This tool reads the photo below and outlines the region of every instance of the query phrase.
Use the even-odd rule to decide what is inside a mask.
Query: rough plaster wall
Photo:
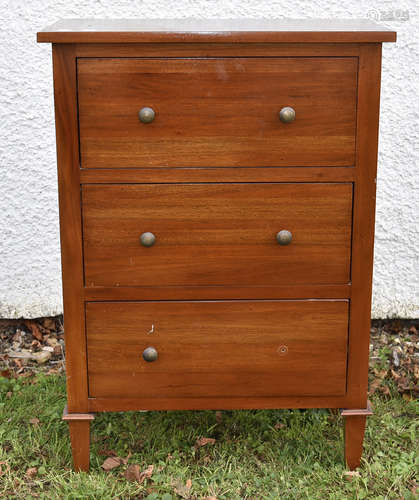
[[[418,317],[417,275],[418,265],[415,249],[418,239],[418,194],[414,192],[418,154],[415,150],[418,136],[418,44],[417,29],[418,8],[415,1],[364,1],[318,0],[314,1],[194,0],[118,0],[75,1],[63,0],[0,0],[1,34],[0,148],[1,173],[0,190],[0,317],[32,317],[56,314],[62,312],[60,269],[51,63],[50,44],[35,44],[36,31],[60,18],[133,18],[137,17],[154,18],[366,18],[373,9],[378,16],[400,9],[409,13],[409,20],[402,22],[395,20],[381,23],[398,30],[398,43],[384,46],[377,212],[373,313],[374,317]]]

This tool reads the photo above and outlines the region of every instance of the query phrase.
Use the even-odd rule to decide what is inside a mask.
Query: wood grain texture
[[[68,413],[68,408],[66,404],[63,413],[62,420],[67,421],[69,425],[69,430],[72,449],[73,465],[75,471],[89,471],[90,455],[90,422],[94,420],[95,415],[91,413]]]
[[[333,299],[345,299],[351,297],[351,284],[332,285],[305,285],[253,286],[188,286],[122,287],[86,287],[84,291],[84,300],[89,301],[118,300],[126,301],[135,300],[174,300],[178,299],[187,300],[239,299],[298,299],[302,298]]]
[[[99,412],[110,411],[167,410],[229,410],[252,409],[278,409],[301,408],[341,408],[347,401],[346,396],[296,396],[274,397],[247,397],[200,397],[194,398],[190,397],[186,398],[157,398],[153,397],[149,398],[89,398],[89,411]]]
[[[82,471],[88,471],[90,463],[90,420],[68,420],[72,452],[73,464],[75,472]]]
[[[359,466],[367,414],[367,384],[381,53],[381,41],[395,41],[395,33],[370,24],[299,21],[107,21],[62,21],[38,34],[38,41],[60,41],[53,50],[68,395],[70,432],[76,471],[89,469],[90,411],[270,408],[345,408],[345,459],[351,469]],[[287,126],[278,121],[277,111],[288,104],[296,109],[297,121]],[[139,123],[136,113],[143,105],[156,108],[156,119],[150,126]],[[278,247],[274,234],[281,229],[291,229],[295,238],[289,247]],[[158,243],[152,248],[141,247],[137,239],[143,231],[155,231]],[[151,344],[159,350],[159,361],[147,365],[141,358],[142,350]],[[81,152],[79,157],[78,110],[80,114]]]
[[[380,91],[381,61],[381,44],[369,44],[360,47],[358,94],[358,100],[356,168],[356,179],[354,187],[353,231],[352,248],[352,297],[350,309],[350,327],[348,373],[348,395],[350,399],[350,408],[365,408],[367,404],[369,341],[371,314],[371,303],[374,239],[376,180]]]
[[[83,292],[83,268],[79,166],[76,75],[76,60],[73,45],[60,46],[54,45],[53,50],[54,95],[57,150],[57,161],[59,196],[61,252],[63,292],[64,322],[66,349],[66,362],[68,405],[69,412],[87,413],[87,379]]]
[[[111,43],[101,44],[97,43],[75,44],[75,50],[78,57],[184,57],[282,57],[339,57],[352,56],[359,57],[359,44],[349,43],[336,44],[330,43],[305,44],[299,43],[233,43],[167,43],[161,42],[159,43],[133,43],[129,44],[117,43]]]
[[[283,19],[233,19],[229,20],[179,19],[65,19],[57,22],[37,33],[37,42],[84,43],[110,43],[120,42],[124,43],[153,42],[249,42],[331,42],[335,43],[396,41],[396,33],[368,20],[348,20],[314,19],[297,20]]]
[[[78,60],[79,111],[81,164],[84,168],[119,168],[181,166],[207,166],[218,167],[241,166],[350,166],[354,164],[355,138],[357,58],[312,58],[225,58],[203,59],[82,58]],[[153,107],[157,116],[151,124],[140,123],[137,112],[144,106]],[[278,112],[285,106],[292,106],[296,112],[295,122],[284,124],[278,119]]]
[[[90,397],[124,398],[251,397],[268,397],[290,395],[344,395],[346,390],[346,363],[348,307],[347,301],[216,301],[212,302],[136,302],[130,303],[108,302],[86,304],[89,384]],[[158,361],[147,363],[142,358],[142,351],[149,346],[155,347],[159,354]]]
[[[354,470],[360,466],[363,448],[363,443],[366,424],[366,415],[358,415],[356,416],[348,416],[344,417],[344,435],[345,457],[345,462],[350,470]]]
[[[212,182],[352,182],[355,177],[355,168],[347,167],[301,167],[296,168],[292,167],[253,167],[242,168],[234,167],[214,168],[210,167],[190,168],[150,168],[136,169],[132,168],[126,169],[81,169],[80,178],[82,183],[173,183]]]
[[[83,224],[86,286],[98,286],[228,285],[237,286],[301,284],[344,284],[350,280],[350,253],[352,198],[352,184],[201,184],[179,185],[83,185]],[[278,245],[275,234],[285,228],[293,233],[293,242],[287,246]],[[148,230],[156,235],[157,241],[152,248],[143,247],[139,242],[140,235]]]

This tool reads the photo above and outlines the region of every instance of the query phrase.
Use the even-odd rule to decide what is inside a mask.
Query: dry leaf
[[[42,323],[43,323],[44,328],[46,328],[50,330],[54,330],[56,329],[56,325],[54,320],[50,318],[45,318]]]
[[[385,378],[388,372],[388,370],[387,369],[383,370],[380,371],[375,368],[374,367],[374,372],[377,377],[381,380]]]
[[[274,428],[278,430],[283,428],[286,427],[285,424],[281,423],[276,423],[274,427]]]
[[[147,468],[140,473],[140,477],[139,482],[141,483],[146,479],[150,479],[153,473],[154,465],[149,465]]]
[[[32,468],[28,468],[25,474],[25,475],[28,479],[32,479],[33,477],[37,475],[37,468],[35,467],[30,467]]]
[[[134,465],[130,465],[125,472],[125,478],[129,481],[136,481],[141,484],[146,479],[150,479],[153,473],[154,465],[150,465],[144,470],[140,472],[140,466],[136,464]]]
[[[216,497],[212,496],[207,496],[209,497],[205,497],[201,500],[218,500]]]
[[[374,394],[378,387],[381,385],[382,381],[383,380],[377,379],[376,379],[370,384],[369,393],[370,395]]]
[[[380,386],[380,388],[379,389],[381,393],[388,396],[389,394],[390,396],[390,391],[388,386],[384,385],[385,386]]]
[[[37,340],[41,341],[43,340],[43,336],[37,325],[34,321],[28,320],[24,320],[24,323],[26,327],[30,330],[32,334]]]
[[[126,470],[124,474],[125,478],[130,482],[139,481],[140,477],[140,466],[136,464],[134,464],[129,466]]]
[[[186,499],[190,498],[190,492],[192,485],[192,480],[190,479],[189,478],[184,486],[180,481],[177,481],[174,485],[174,492],[181,497]]]
[[[53,354],[56,356],[60,356],[62,353],[62,349],[61,345],[58,344],[54,346]]]
[[[112,456],[114,457],[109,457],[105,460],[101,466],[105,471],[109,471],[121,465],[121,459],[120,457]]]
[[[40,421],[39,419],[35,417],[36,418],[31,418],[29,421],[29,423],[35,425],[39,425]]]
[[[198,448],[202,447],[208,444],[215,444],[216,440],[213,438],[201,437],[196,440],[195,447]]]
[[[21,359],[18,358],[13,360],[15,364],[19,369],[22,368],[22,363]],[[9,355],[11,358],[10,354],[9,352]]]

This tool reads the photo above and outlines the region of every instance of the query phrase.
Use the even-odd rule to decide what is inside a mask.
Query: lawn
[[[99,414],[92,426],[91,472],[78,474],[71,472],[71,458],[67,425],[60,420],[65,401],[65,382],[63,374],[47,375],[41,373],[34,377],[0,378],[0,498],[95,499],[208,499],[412,499],[416,498],[417,446],[415,430],[418,420],[419,404],[407,397],[402,398],[390,384],[390,395],[376,394],[372,397],[375,414],[370,418],[366,433],[363,463],[358,475],[348,476],[343,464],[342,423],[340,416],[324,410],[293,410],[217,412],[213,411],[139,412]],[[102,465],[112,455],[124,459],[121,464],[109,471],[103,470]],[[128,480],[135,470],[149,472],[139,476],[143,482]]]

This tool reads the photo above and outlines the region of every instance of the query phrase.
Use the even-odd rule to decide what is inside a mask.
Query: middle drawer
[[[351,222],[352,214],[352,183],[302,183],[263,183],[248,184],[230,183],[226,184],[152,184],[106,185],[86,184],[82,189],[85,273],[85,286],[208,286],[221,285],[250,286],[296,284],[347,283],[350,279]],[[278,241],[276,235],[282,231]]]

